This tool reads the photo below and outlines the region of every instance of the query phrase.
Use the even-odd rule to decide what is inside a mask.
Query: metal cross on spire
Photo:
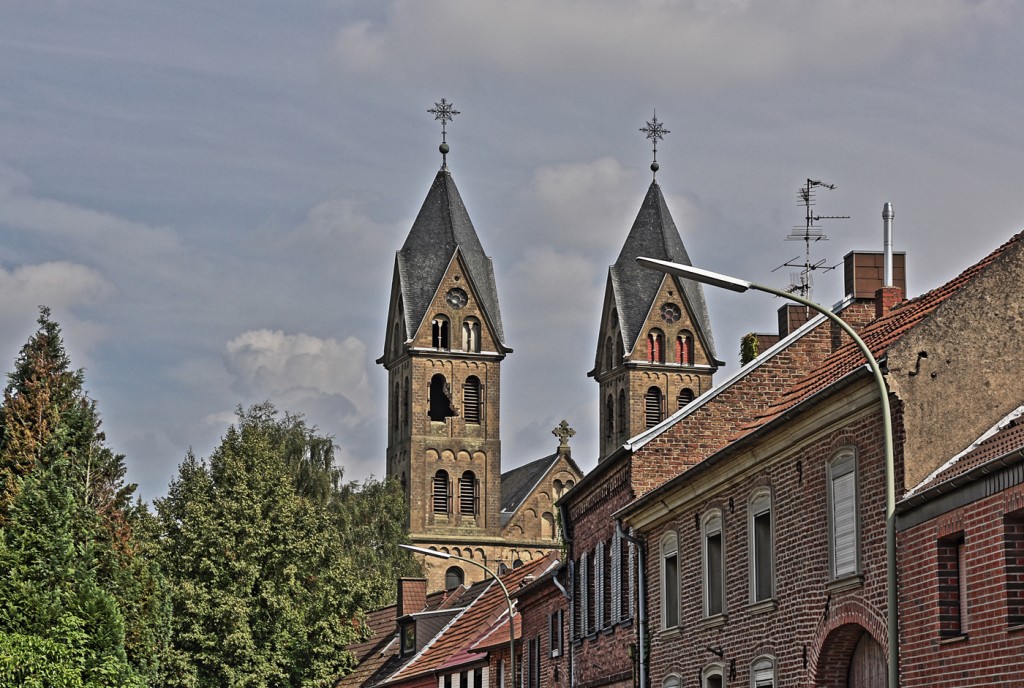
[[[439,151],[442,153],[443,159],[442,168],[446,168],[446,156],[450,149],[446,141],[446,127],[447,123],[453,120],[454,116],[458,115],[461,113],[453,108],[453,104],[442,97],[441,102],[435,102],[434,108],[427,110],[428,113],[435,115],[434,119],[442,121],[442,143],[439,147]]]
[[[659,168],[657,161],[657,144],[658,140],[663,140],[664,135],[671,133],[669,130],[665,129],[663,123],[658,121],[656,115],[655,109],[653,119],[645,123],[645,127],[639,129],[640,132],[645,133],[647,139],[652,142],[653,154],[653,161],[651,165],[652,176],[656,175]]]

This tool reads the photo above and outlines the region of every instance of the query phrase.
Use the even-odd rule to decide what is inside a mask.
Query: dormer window
[[[468,352],[479,353],[481,348],[480,341],[480,331],[481,333],[480,322],[475,318],[469,317],[464,320],[462,327],[463,349]]]
[[[693,365],[693,338],[691,333],[687,331],[683,331],[676,337],[676,361],[682,365]]]
[[[401,646],[400,651],[402,656],[406,656],[415,652],[416,648],[416,630],[414,621],[405,622],[401,627]]]

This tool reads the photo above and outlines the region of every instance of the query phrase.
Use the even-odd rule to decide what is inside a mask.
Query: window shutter
[[[834,564],[833,573],[836,577],[856,572],[856,504],[855,473],[851,471],[832,479],[833,527],[833,554]]]
[[[611,597],[612,597],[610,606],[611,614],[610,623],[616,623],[621,620],[621,600],[622,590],[621,581],[622,577],[621,564],[621,552],[622,542],[617,532],[613,535],[611,559]]]

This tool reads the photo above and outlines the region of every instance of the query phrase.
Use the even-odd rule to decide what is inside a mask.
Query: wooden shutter
[[[856,483],[854,470],[832,478],[833,571],[834,578],[856,572],[856,553],[857,549],[856,536]]]

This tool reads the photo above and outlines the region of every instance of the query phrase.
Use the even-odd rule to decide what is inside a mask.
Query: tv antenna
[[[828,239],[821,227],[815,224],[822,220],[837,219],[849,219],[849,216],[826,216],[814,214],[813,208],[816,204],[816,189],[819,187],[830,190],[836,189],[835,185],[808,178],[803,186],[798,189],[798,203],[805,207],[805,224],[801,226],[794,226],[787,237],[786,241],[805,241],[805,251],[803,263],[799,263],[800,255],[775,268],[772,272],[783,267],[801,268],[798,272],[791,273],[791,283],[787,289],[788,292],[797,294],[804,298],[809,298],[813,284],[813,273],[819,270],[825,272],[832,270],[839,265],[828,265],[824,258],[812,263],[811,256],[811,243]]]

